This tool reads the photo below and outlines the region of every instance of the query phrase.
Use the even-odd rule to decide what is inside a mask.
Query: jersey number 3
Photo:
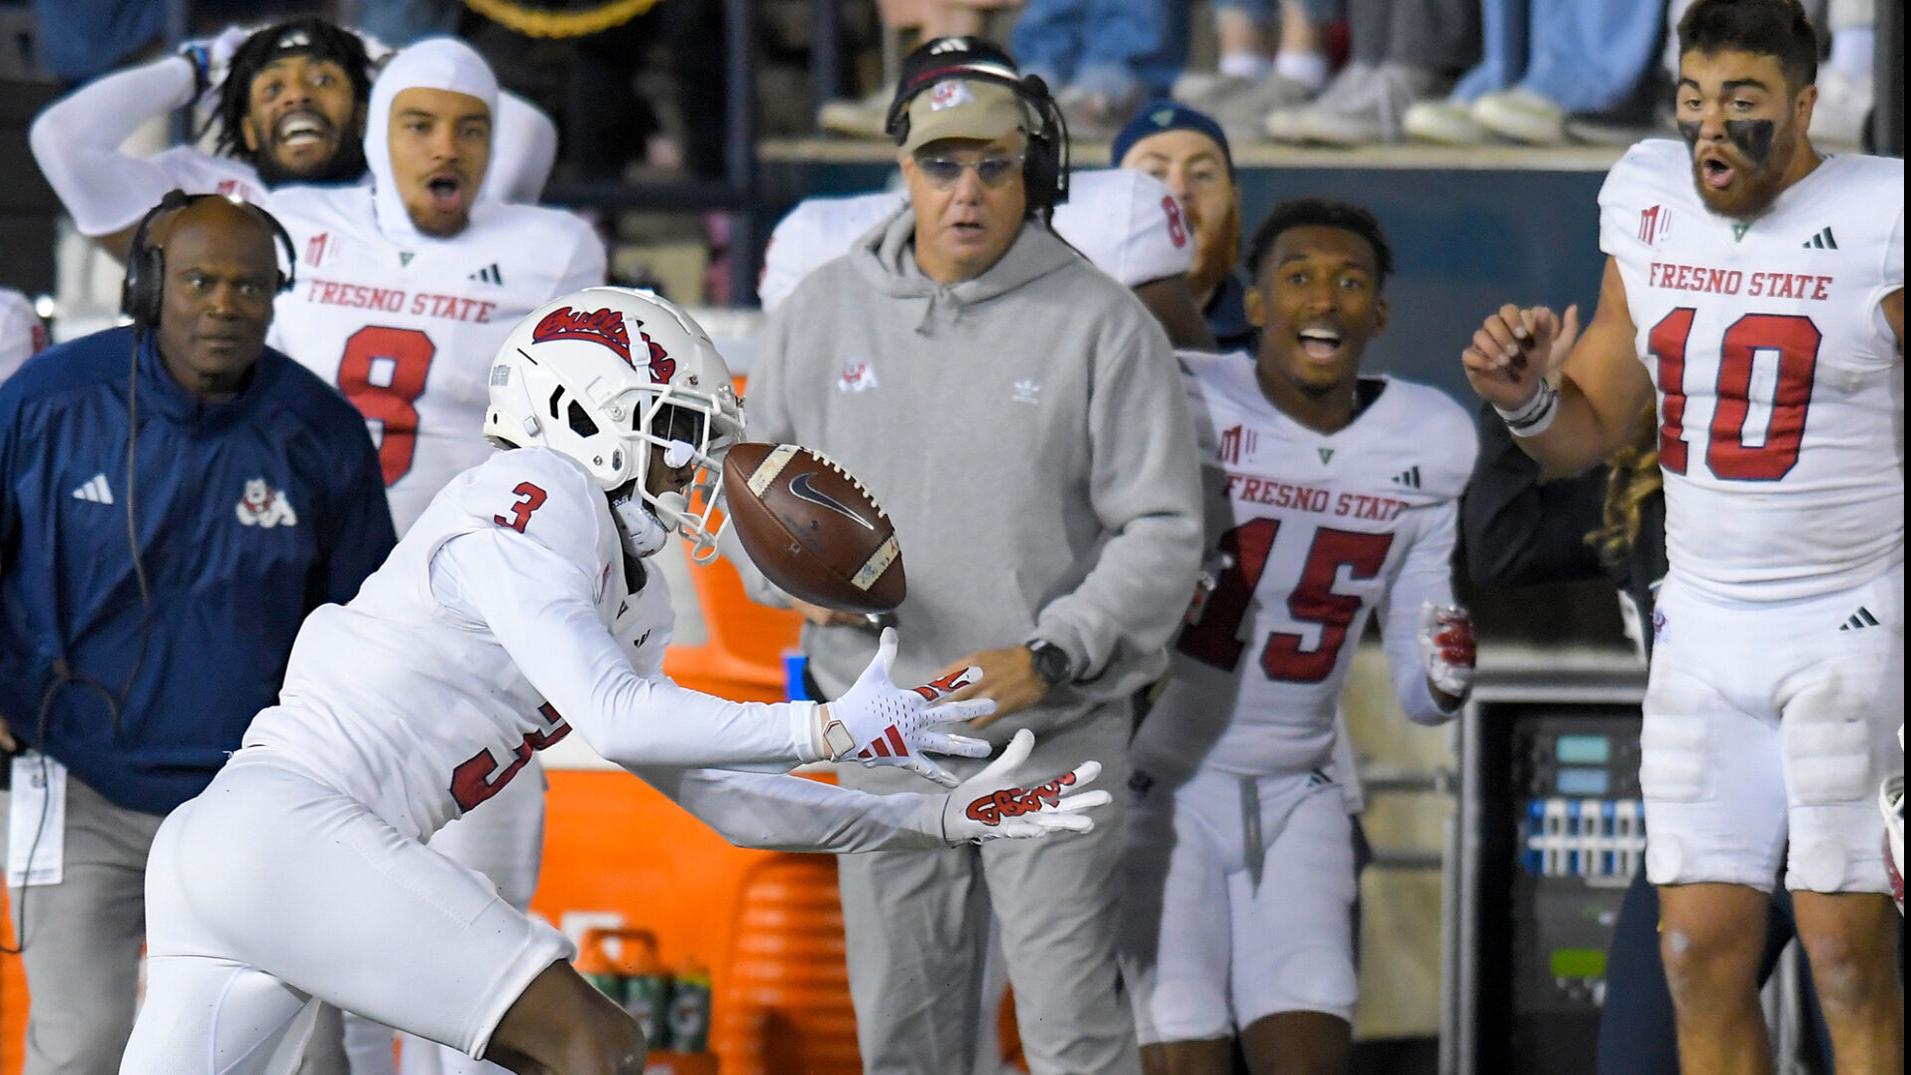
[[[379,457],[385,485],[390,486],[406,475],[413,465],[419,422],[416,402],[425,390],[429,371],[436,348],[424,331],[383,326],[367,326],[348,336],[337,376],[338,389],[370,421],[380,422]]]
[[[1822,336],[1808,316],[1748,313],[1726,329],[1721,344],[1715,408],[1706,448],[1706,466],[1719,480],[1778,481],[1798,463]],[[1658,379],[1663,398],[1660,433],[1660,464],[1666,471],[1679,474],[1687,473],[1688,447],[1683,423],[1686,403],[1685,358],[1696,312],[1691,306],[1672,310],[1650,332],[1647,345],[1658,363]],[[1776,355],[1776,382],[1762,439],[1748,444],[1746,434],[1752,410],[1751,391],[1755,360],[1760,352]]]
[[[1317,531],[1300,576],[1287,600],[1287,611],[1294,621],[1320,625],[1318,644],[1311,650],[1303,649],[1304,637],[1295,632],[1271,632],[1259,657],[1268,679],[1304,683],[1319,683],[1333,673],[1350,626],[1364,605],[1361,598],[1332,590],[1342,566],[1353,579],[1368,579],[1379,575],[1393,540],[1391,533],[1369,533],[1322,528]],[[1237,633],[1263,574],[1281,524],[1279,519],[1261,518],[1243,524],[1221,535],[1218,550],[1233,558],[1206,601],[1200,620],[1183,631],[1176,648],[1187,656],[1228,672],[1237,666],[1245,645]]]

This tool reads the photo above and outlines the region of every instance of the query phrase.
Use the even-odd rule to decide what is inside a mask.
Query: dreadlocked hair
[[[303,33],[310,43],[293,51],[337,62],[352,82],[355,99],[361,102],[368,100],[371,80],[370,63],[364,43],[358,35],[321,18],[306,16],[278,23],[251,34],[234,53],[218,91],[218,99],[207,127],[216,132],[216,152],[257,165],[256,154],[246,147],[243,136],[244,123],[251,106],[251,86],[259,71],[279,54],[278,44],[288,33]]]
[[[1649,402],[1642,418],[1644,433],[1630,445],[1615,452],[1607,461],[1608,475],[1602,526],[1586,535],[1585,541],[1596,548],[1603,562],[1614,565],[1627,556],[1636,542],[1640,528],[1643,505],[1663,489],[1663,477],[1660,466],[1654,406]]]

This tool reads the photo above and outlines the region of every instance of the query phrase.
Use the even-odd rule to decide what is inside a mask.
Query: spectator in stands
[[[1030,0],[1014,29],[1011,43],[1025,70],[1046,80],[1055,91],[1075,137],[1107,138],[1133,115],[1142,102],[1167,95],[1182,67],[1187,49],[1189,5],[1183,0]]]
[[[1483,403],[1477,420],[1480,452],[1461,507],[1461,523],[1469,576],[1477,583],[1517,586],[1607,577],[1615,586],[1625,632],[1644,660],[1652,649],[1654,600],[1667,569],[1662,482],[1658,465],[1656,411],[1640,415],[1638,441],[1612,456],[1606,466],[1576,477],[1548,480],[1539,463],[1523,452],[1500,416]],[[1660,951],[1658,895],[1641,868],[1626,893],[1608,953],[1596,1057],[1597,1075],[1680,1075],[1673,1008]],[[1774,885],[1757,982],[1763,987],[1795,933],[1790,894],[1781,879]],[[1828,1032],[1813,997],[1809,1012],[1814,1042],[1822,1059],[1831,1058]],[[1576,336],[1577,310],[1567,311],[1567,327],[1553,353],[1562,360]]]
[[[1276,141],[1351,146],[1399,140],[1402,136],[1402,118],[1413,102],[1442,95],[1460,74],[1478,61],[1480,46],[1480,13],[1477,0],[1346,0],[1352,58],[1311,104],[1272,111],[1264,119],[1264,133]]]
[[[46,347],[48,342],[45,325],[26,296],[16,290],[0,287],[0,381],[7,379],[20,368],[25,361]]]
[[[978,732],[998,743],[1024,725],[1040,730],[1035,769],[1058,757],[1100,759],[1109,784],[1124,783],[1132,695],[1164,670],[1164,647],[1194,585],[1201,532],[1193,435],[1179,380],[1167,339],[1138,300],[1041,226],[1059,190],[1054,102],[1016,76],[1012,59],[982,41],[952,38],[928,43],[905,60],[900,93],[909,120],[898,153],[910,201],[841,257],[809,273],[768,322],[752,375],[747,414],[753,438],[804,443],[827,453],[860,478],[887,510],[909,557],[910,593],[895,614],[905,640],[894,671],[901,683],[976,664],[985,675],[970,691],[996,700],[997,714]],[[1022,855],[1003,841],[945,852],[876,852],[840,865],[851,989],[865,1071],[943,1075],[973,1066],[988,910],[1000,924],[1024,1051],[1035,1074],[1138,1075],[1133,1019],[1119,990],[1113,947],[1120,824],[1109,818],[1091,835]],[[808,622],[802,642],[821,698],[845,691],[878,641],[861,618],[799,605]],[[844,785],[882,792],[911,789],[889,769],[843,769]]]
[[[985,19],[992,12],[1010,10],[1020,6],[1024,0],[878,0],[878,14],[884,28],[894,31],[914,28],[924,41],[945,37],[983,36]],[[818,124],[824,131],[869,139],[885,137],[884,125],[896,86],[892,83],[880,87],[868,96],[857,100],[836,100],[824,103],[818,115]]]
[[[0,746],[38,751],[15,761],[9,820],[32,838],[9,893],[32,999],[24,1070],[31,1075],[113,1075],[132,1027],[144,922],[143,879],[149,845],[166,812],[205,789],[258,710],[274,704],[297,626],[313,607],[349,599],[396,543],[378,464],[361,415],[322,382],[264,344],[279,273],[275,225],[262,211],[215,196],[193,199],[172,191],[137,236],[126,298],[134,323],[51,348],[0,387],[0,679]]]
[[[1161,179],[1179,202],[1196,238],[1195,264],[1188,276],[1189,287],[1221,351],[1253,351],[1258,332],[1248,322],[1244,306],[1245,286],[1237,270],[1240,251],[1240,195],[1227,136],[1213,119],[1194,109],[1165,100],[1145,107],[1118,132],[1112,144],[1112,161],[1117,167],[1140,170]]]
[[[1415,103],[1404,116],[1405,132],[1412,137],[1455,145],[1479,144],[1493,135],[1534,145],[1560,145],[1568,141],[1568,118],[1576,114],[1606,114],[1633,98],[1649,68],[1660,33],[1660,8],[1635,0],[1482,0],[1485,58],[1462,78],[1447,98]],[[1511,81],[1513,62],[1502,45],[1512,3],[1526,3],[1528,53],[1521,78]]]
[[[1339,0],[1281,0],[1278,46],[1270,50],[1266,28],[1271,19],[1274,0],[1214,0],[1212,8],[1220,48],[1216,72],[1185,73],[1174,85],[1173,98],[1213,116],[1233,140],[1251,142],[1262,140],[1262,119],[1271,111],[1304,103],[1324,88],[1331,70],[1326,43],[1326,25],[1338,14]]]

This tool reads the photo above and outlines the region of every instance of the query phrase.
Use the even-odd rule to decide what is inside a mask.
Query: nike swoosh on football
[[[845,516],[867,529],[874,531],[875,527],[840,502],[813,487],[811,473],[806,472],[797,475],[790,480],[788,487],[791,493],[798,498],[829,509]]]

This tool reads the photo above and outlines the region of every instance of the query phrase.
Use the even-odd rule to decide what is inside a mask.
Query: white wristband
[[[1558,391],[1548,382],[1542,379],[1538,390],[1532,399],[1514,411],[1508,411],[1495,405],[1495,410],[1506,424],[1513,435],[1524,438],[1537,436],[1546,431],[1557,417],[1558,409]]]

